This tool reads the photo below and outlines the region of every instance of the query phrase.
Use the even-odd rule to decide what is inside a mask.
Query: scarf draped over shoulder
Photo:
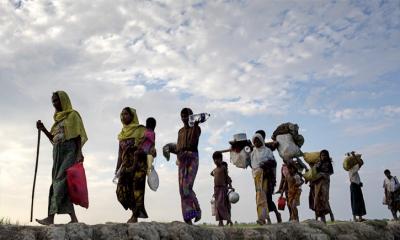
[[[81,145],[83,146],[86,141],[88,140],[84,126],[80,115],[77,111],[73,109],[69,97],[66,92],[62,91],[58,91],[56,92],[59,97],[61,104],[62,111],[58,112],[55,112],[53,118],[55,122],[54,123],[51,129],[51,133],[54,134],[55,127],[59,122],[64,121],[64,128],[65,140],[69,140],[77,137],[81,137]]]
[[[121,117],[121,121],[123,126],[121,131],[118,136],[118,141],[129,139],[135,139],[135,146],[139,146],[139,144],[143,142],[144,136],[144,135],[146,128],[142,125],[139,124],[138,117],[135,109],[133,108],[129,108],[130,111],[133,117],[133,119],[131,123],[126,125],[122,122],[122,115]]]

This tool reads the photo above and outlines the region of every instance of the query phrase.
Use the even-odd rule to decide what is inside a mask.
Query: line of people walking
[[[121,110],[120,116],[122,128],[118,136],[119,143],[118,156],[115,172],[118,176],[116,194],[118,200],[124,209],[133,212],[127,223],[135,223],[140,218],[149,218],[145,206],[145,188],[146,178],[151,171],[152,161],[157,155],[155,147],[156,136],[155,131],[156,121],[153,117],[147,118],[145,127],[140,124],[135,108],[126,107]],[[53,146],[52,183],[49,190],[48,215],[45,219],[35,219],[39,223],[45,225],[53,224],[55,214],[69,214],[72,222],[78,222],[68,191],[66,170],[75,163],[84,161],[82,148],[88,139],[81,116],[73,107],[67,93],[63,91],[57,91],[52,94],[52,103],[55,109],[54,123],[49,131],[39,119],[36,124],[37,128],[45,134]],[[304,183],[310,183],[309,208],[315,212],[315,218],[326,222],[325,216],[329,214],[331,221],[335,221],[329,201],[330,177],[334,172],[331,158],[327,150],[321,150],[320,155],[320,161],[314,165],[310,164],[310,169],[315,167],[319,177],[311,181],[305,181],[298,166],[299,162],[294,159],[285,159],[281,169],[281,181],[277,192],[281,197],[286,196],[288,209],[290,214],[290,221],[299,221],[298,206],[300,205],[301,187]],[[198,147],[201,131],[198,120],[191,126],[188,117],[194,114],[190,108],[183,108],[180,114],[183,126],[178,132],[175,152],[177,156],[179,191],[181,199],[181,207],[183,220],[188,224],[199,221],[202,216],[200,205],[193,188],[199,165],[199,154]],[[273,200],[276,183],[277,163],[272,152],[279,146],[278,142],[265,143],[265,131],[259,129],[252,138],[252,147],[250,157],[250,165],[254,182],[256,201],[257,223],[262,225],[271,223],[270,212],[274,212],[278,223],[282,221],[281,215]],[[230,200],[229,193],[233,191],[232,181],[228,173],[228,164],[224,162],[222,152],[216,150],[212,157],[216,167],[210,174],[214,179],[215,217],[221,227],[226,220],[228,225],[232,225]],[[365,162],[361,161],[349,170],[351,205],[355,221],[364,221],[363,217],[366,213],[362,190],[362,183],[358,172]],[[394,220],[398,220],[397,213],[400,209],[400,185],[396,177],[391,176],[390,170],[385,170],[384,193],[384,204],[387,204],[393,215]]]

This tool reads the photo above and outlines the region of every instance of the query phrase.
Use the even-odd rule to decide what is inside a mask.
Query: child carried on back
[[[231,215],[231,206],[228,195],[228,190],[233,189],[231,183],[232,185],[232,181],[228,174],[227,163],[223,161],[223,157],[221,152],[215,151],[212,156],[216,167],[211,173],[214,178],[214,192],[215,204],[216,220],[219,221],[219,226],[223,226],[223,220],[226,220],[228,224],[232,226]]]
[[[148,165],[147,174],[149,174],[150,173],[154,158],[156,157],[155,140],[155,134],[156,120],[152,117],[150,117],[146,119],[146,129],[144,133],[144,137],[142,142],[141,145],[142,150],[147,154],[147,167]]]

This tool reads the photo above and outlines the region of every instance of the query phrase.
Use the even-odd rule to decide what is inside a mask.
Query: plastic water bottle
[[[210,117],[210,114],[208,113],[201,113],[197,114],[193,114],[189,116],[189,126],[192,127],[193,127],[195,122],[203,123],[204,122]]]

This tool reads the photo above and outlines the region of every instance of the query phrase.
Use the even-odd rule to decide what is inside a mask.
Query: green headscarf
[[[144,137],[144,133],[146,128],[142,125],[140,125],[138,119],[136,111],[134,108],[129,108],[129,110],[133,117],[132,122],[127,125],[125,125],[122,121],[122,111],[120,116],[121,120],[123,126],[121,131],[118,136],[118,140],[122,140],[131,139],[131,138],[135,139],[135,146],[138,146],[142,141]]]
[[[60,99],[62,111],[58,112],[55,112],[53,117],[55,122],[50,130],[53,135],[55,127],[60,121],[64,121],[64,128],[65,140],[69,140],[81,136],[81,145],[83,146],[86,141],[88,140],[84,126],[81,117],[78,112],[73,109],[69,97],[66,92],[62,91],[57,91],[56,93]]]

